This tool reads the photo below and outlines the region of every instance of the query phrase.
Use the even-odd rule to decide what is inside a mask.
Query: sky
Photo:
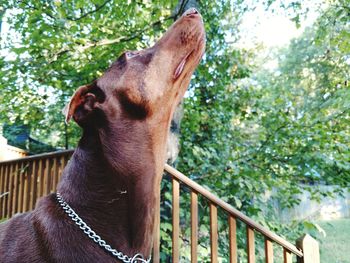
[[[300,18],[300,27],[297,27],[296,23],[290,19],[296,14],[291,9],[288,16],[288,11],[279,6],[282,1],[285,5],[289,0],[276,0],[272,6],[268,10],[262,5],[257,5],[254,0],[245,0],[254,2],[256,7],[255,9],[244,14],[240,26],[240,36],[238,42],[233,45],[238,48],[252,49],[259,47],[259,53],[256,53],[257,58],[265,62],[260,66],[274,73],[278,66],[278,61],[277,57],[269,55],[277,48],[280,48],[288,45],[292,39],[300,36],[306,28],[312,25],[316,20],[319,15],[319,8],[325,8],[324,0],[306,0],[302,2],[301,13],[305,12],[307,16],[301,15]]]
[[[290,40],[301,35],[306,27],[310,26],[316,19],[318,15],[318,9],[323,1],[321,0],[310,0],[302,2],[302,10],[310,9],[307,13],[307,17],[301,17],[301,25],[298,29],[295,22],[291,21],[291,17],[287,17],[285,10],[278,7],[279,1],[275,1],[275,13],[271,9],[267,10],[261,5],[258,5],[255,10],[247,12],[243,17],[241,25],[241,38],[238,44],[239,47],[253,48],[257,43],[261,43],[266,47],[280,47],[288,44]]]
[[[7,39],[20,39],[20,36],[15,32],[9,28],[9,24],[6,21],[6,19],[17,12],[19,12],[15,10],[7,10],[5,13],[5,19],[3,19],[1,27],[1,32],[0,41],[1,47],[3,47],[4,43],[6,40]],[[14,59],[14,54],[10,54],[6,48],[1,48],[0,49],[0,55],[5,57],[7,59]]]

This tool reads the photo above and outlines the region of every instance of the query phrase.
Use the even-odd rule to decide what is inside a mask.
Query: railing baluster
[[[5,199],[7,190],[6,185],[6,180],[5,167],[6,166],[2,165],[0,167],[0,179],[1,177],[0,184],[0,219],[5,217]]]
[[[6,195],[3,197],[3,201],[2,212],[0,216],[3,218],[9,217],[8,208],[8,201],[10,197],[10,184],[9,180],[10,180],[8,169],[9,165],[5,164],[4,166],[3,164],[3,174],[5,179],[4,183],[4,187]]]
[[[237,263],[237,242],[236,223],[236,219],[232,216],[230,215],[228,220],[229,222],[229,240],[230,250],[229,248],[230,254],[230,263]]]
[[[20,168],[18,174],[18,186],[19,184],[18,197],[19,203],[18,205],[17,212],[21,213],[22,212],[23,212],[24,194],[24,187],[25,181],[24,183],[25,178],[24,171],[24,162],[21,162]]]
[[[31,196],[30,206],[29,208],[30,210],[34,209],[36,202],[37,198],[37,194],[38,176],[38,162],[35,160],[33,160],[32,163],[32,171],[31,175],[32,179]]]
[[[179,237],[180,239],[179,232],[179,198],[180,188],[179,181],[173,177],[172,182],[173,190],[172,188],[173,195],[172,200],[173,204],[172,219],[172,227],[173,231],[172,242],[172,262],[174,263],[178,263],[179,261]]]
[[[29,190],[28,185],[29,187],[28,174],[28,168],[26,163],[23,163],[22,177],[21,178],[23,186],[22,188],[23,194],[21,194],[23,197],[22,207],[21,212],[26,212],[27,210],[26,203],[27,205],[28,198],[28,194]]]
[[[247,227],[247,249],[248,259],[248,263],[255,263],[255,243],[254,234],[254,230],[248,226]]]
[[[153,249],[152,262],[155,263],[160,263],[160,196],[158,196],[156,201],[155,214],[154,230]]]
[[[44,165],[44,161],[43,159],[39,159],[39,166],[38,170],[39,182],[39,189],[37,198],[38,198],[44,195],[44,172],[45,168]]]
[[[154,240],[153,245],[153,251],[152,262],[155,263],[159,263],[160,261],[160,206],[156,211],[155,228]]]
[[[50,193],[51,185],[51,164],[50,159],[46,159],[44,180],[45,184],[44,193],[44,195],[48,195]]]
[[[4,215],[5,218],[10,217],[10,199],[12,192],[12,188],[10,174],[9,168],[10,170],[10,165],[7,164],[5,167],[6,184],[6,188],[8,193],[5,198],[5,202]]]
[[[284,248],[283,250],[284,262],[285,263],[292,263],[292,253],[288,251],[288,250]]]
[[[13,207],[14,189],[14,174],[12,174],[12,168],[13,164],[9,164],[7,167],[8,174],[9,178],[9,190],[10,194],[8,200],[8,212],[7,210],[8,217],[11,217],[12,215]]]
[[[198,195],[195,191],[191,191],[191,263],[197,263],[198,261],[197,256],[198,236]]]
[[[25,180],[24,191],[24,199],[23,208],[23,212],[30,210],[31,191],[32,177],[31,173],[32,171],[32,162],[26,162],[24,168],[25,166],[24,176]]]
[[[212,203],[210,203],[210,229],[211,257],[211,262],[213,263],[217,263],[218,261],[218,233],[217,214],[217,206]]]
[[[10,201],[12,192],[12,188],[10,174],[10,165],[8,164],[6,164],[4,168],[5,172],[5,178],[7,193],[9,193],[5,196],[4,205],[4,214],[3,214],[5,218],[11,217],[10,216]]]
[[[19,200],[19,180],[20,174],[19,167],[18,163],[16,163],[15,168],[13,173],[14,179],[14,189],[13,206],[13,210],[11,214],[12,216],[18,212]]]
[[[51,192],[56,192],[56,188],[58,183],[58,159],[56,156],[53,160],[52,171],[52,181]]]
[[[57,180],[60,180],[65,166],[66,166],[67,162],[67,158],[66,160],[65,156],[62,156],[60,160],[59,176],[59,179]]]
[[[265,259],[266,263],[273,263],[273,244],[266,236],[265,238]]]
[[[4,166],[0,166],[0,218],[4,217],[4,202],[6,194],[5,183],[5,179]]]

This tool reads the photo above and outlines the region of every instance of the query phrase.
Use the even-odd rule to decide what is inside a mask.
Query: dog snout
[[[184,12],[183,16],[190,17],[195,17],[200,15],[200,14],[196,8],[192,8],[188,9],[188,10]]]

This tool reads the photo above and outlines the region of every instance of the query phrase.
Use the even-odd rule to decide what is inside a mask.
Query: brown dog
[[[200,14],[194,9],[190,9],[181,17],[153,47],[140,51],[124,53],[105,73],[102,77],[91,84],[81,87],[75,92],[67,109],[66,120],[74,119],[83,129],[83,134],[76,150],[64,171],[58,190],[62,198],[61,203],[58,195],[52,194],[39,200],[34,211],[16,216],[4,224],[0,225],[0,263],[45,262],[103,262],[146,262],[142,260],[131,259],[139,252],[146,258],[150,256],[156,219],[159,203],[160,183],[165,161],[166,144],[171,118],[176,107],[187,89],[192,73],[199,62],[204,51],[205,41],[205,32]],[[73,221],[63,209],[64,201],[109,245],[127,256],[121,261],[101,246],[102,240],[99,245],[89,238]],[[96,238],[86,227],[82,227],[91,236]]]

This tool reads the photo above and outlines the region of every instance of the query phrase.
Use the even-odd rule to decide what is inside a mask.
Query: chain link
[[[143,255],[139,253],[136,254],[132,257],[125,255],[121,252],[113,248],[109,245],[86,224],[78,215],[63,199],[60,193],[56,193],[56,195],[58,202],[65,212],[85,234],[97,244],[113,255],[113,256],[117,258],[125,263],[150,263],[151,261],[151,257],[148,259],[144,259]]]

